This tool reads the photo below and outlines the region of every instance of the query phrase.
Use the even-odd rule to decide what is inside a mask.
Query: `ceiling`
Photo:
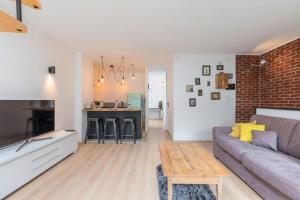
[[[24,22],[29,28],[33,28],[51,37],[75,51],[80,51],[91,56],[96,59],[103,54],[106,64],[114,62],[117,64],[122,56],[142,67],[149,65],[162,65],[172,54],[209,54],[213,53],[240,54],[260,54],[300,36],[300,0],[172,0],[41,0],[43,8],[40,12],[24,7],[23,14]],[[15,12],[15,4],[8,0],[1,0],[0,9],[11,13]]]

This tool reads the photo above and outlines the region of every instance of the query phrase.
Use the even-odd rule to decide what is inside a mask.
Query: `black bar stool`
[[[124,137],[128,137],[129,136],[133,137],[134,143],[135,145],[136,143],[136,136],[135,136],[136,134],[135,129],[136,131],[135,123],[135,119],[133,118],[124,118],[123,123],[122,131],[121,136],[121,145],[122,143],[122,139],[123,141]],[[126,135],[127,124],[130,124],[131,126],[131,134],[128,134]]]
[[[119,133],[118,135],[119,129],[119,119],[117,118],[105,118],[104,121],[104,132],[103,137],[102,144],[104,144],[106,136],[111,137],[109,136],[114,136],[116,141],[116,144],[118,144],[118,137]],[[113,127],[113,134],[110,134],[109,132],[112,125]]]
[[[100,134],[99,123],[99,119],[97,118],[88,118],[87,121],[87,126],[85,140],[85,144],[89,136],[95,136],[95,133],[98,140],[98,143],[100,143]]]
[[[99,134],[100,137],[100,141],[102,137],[103,137],[104,133],[104,118],[98,118],[99,126],[99,130],[100,136]]]

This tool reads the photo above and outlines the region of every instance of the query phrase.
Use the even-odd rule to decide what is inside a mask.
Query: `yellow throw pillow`
[[[256,121],[252,121],[254,122],[244,123],[235,123],[235,124],[232,128],[232,130],[230,134],[229,135],[233,137],[240,138],[241,133],[241,129],[240,128],[242,124],[256,124]]]
[[[241,133],[240,140],[243,141],[248,142],[252,142],[252,131],[254,130],[261,131],[265,131],[265,125],[248,124],[241,124],[240,129]]]
[[[233,137],[239,138],[240,136],[240,124],[242,123],[235,123],[235,124],[232,128],[232,130],[230,134],[229,135]]]

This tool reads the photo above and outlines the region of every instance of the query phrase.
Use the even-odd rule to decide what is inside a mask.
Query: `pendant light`
[[[132,80],[136,79],[135,78],[134,64],[131,64],[133,71],[132,76]]]
[[[109,79],[111,74],[112,76],[112,77],[117,83],[121,83],[122,85],[123,86],[127,79],[131,77],[133,81],[135,78],[135,72],[134,65],[132,64],[127,67],[125,65],[125,57],[123,57],[122,56],[121,61],[118,67],[116,67],[113,65],[108,65],[110,66],[106,68],[104,65],[104,60],[102,55],[100,58],[101,59],[99,62],[95,62],[95,63],[98,68],[98,77],[97,75],[98,81],[98,85],[99,85],[105,81],[105,79]]]
[[[124,71],[125,67],[125,64],[124,57],[122,57],[122,83],[126,82],[125,81],[125,69]]]
[[[103,56],[101,56],[101,83],[100,80],[100,70],[98,67],[98,79],[97,86],[100,87],[100,84],[104,82],[104,67]]]
[[[100,82],[99,77],[97,81],[97,86],[100,87]],[[99,69],[98,71],[98,78],[99,76]]]
[[[102,71],[101,75],[102,73],[101,77],[101,81],[103,84],[104,80],[104,67],[103,56],[101,56],[101,69]]]

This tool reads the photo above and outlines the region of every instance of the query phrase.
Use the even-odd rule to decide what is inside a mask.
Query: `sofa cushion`
[[[255,130],[261,131],[265,131],[265,125],[249,124],[242,124],[240,130],[241,130],[241,134],[240,139],[242,141],[248,142],[252,142],[252,131]]]
[[[257,124],[265,124],[266,126],[266,130],[272,130],[276,131],[278,135],[278,139],[277,143],[278,147],[278,150],[284,152],[284,153],[288,153],[288,144],[292,135],[293,131],[295,127],[299,121],[297,120],[283,118],[267,116],[263,115],[255,115],[253,116],[252,116],[251,120],[256,120]]]
[[[242,156],[242,164],[250,171],[272,186],[286,195],[292,199],[300,200],[300,161],[292,157],[287,155],[280,152],[268,151],[262,151],[258,154],[257,152],[248,152]]]
[[[250,151],[256,151],[254,150],[263,151],[268,151],[267,149],[244,142],[227,134],[218,134],[214,136],[214,139],[217,145],[219,146],[225,151],[232,156],[232,157],[241,162],[243,154]]]
[[[287,151],[289,155],[290,155],[296,158],[300,159],[300,121],[296,126],[293,132],[293,134],[288,145]]]
[[[241,126],[246,124],[255,125],[256,123],[256,121],[252,121],[254,122],[244,123],[235,123],[233,127],[232,126],[232,130],[230,134],[232,137],[240,138],[241,136]]]
[[[252,131],[253,136],[252,143],[254,145],[259,146],[272,150],[277,151],[277,133],[274,131]]]
[[[232,126],[232,130],[230,134],[229,135],[233,137],[239,138],[240,136],[240,123],[235,123],[233,127]]]

